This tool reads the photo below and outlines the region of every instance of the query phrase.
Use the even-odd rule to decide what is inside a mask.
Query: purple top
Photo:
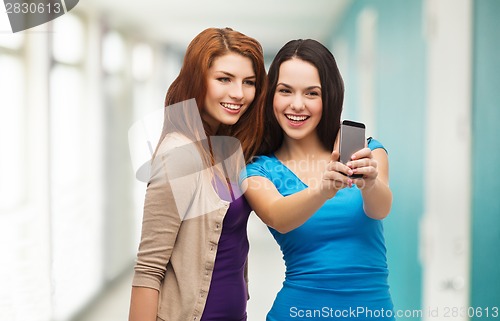
[[[222,234],[219,240],[218,246],[212,279],[204,311],[202,316],[201,321],[218,321],[222,320],[227,321],[243,321],[247,319],[246,309],[247,301],[247,287],[244,277],[245,263],[248,255],[249,247],[247,235],[247,224],[251,208],[243,196],[231,202],[223,222]],[[221,199],[230,200],[227,196],[221,195]]]

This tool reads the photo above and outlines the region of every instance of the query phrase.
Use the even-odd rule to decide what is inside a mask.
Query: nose
[[[239,100],[243,99],[244,95],[242,85],[237,83],[233,83],[229,92],[229,95],[231,99],[240,101]]]
[[[292,101],[290,105],[291,109],[295,111],[300,111],[304,109],[305,107],[305,103],[301,96],[300,95],[296,95]]]

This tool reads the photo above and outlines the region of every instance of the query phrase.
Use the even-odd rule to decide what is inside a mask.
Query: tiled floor
[[[249,223],[248,229],[250,245],[249,263],[250,293],[251,298],[248,303],[248,321],[259,321],[264,320],[267,312],[272,304],[275,296],[281,287],[284,276],[284,268],[281,257],[281,254],[277,245],[267,229],[261,221],[252,214]],[[101,297],[84,313],[73,321],[127,321],[129,305],[132,273],[123,276],[117,283],[111,285]]]

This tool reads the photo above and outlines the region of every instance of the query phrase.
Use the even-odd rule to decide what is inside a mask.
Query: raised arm
[[[318,186],[311,186],[301,191],[288,196],[282,196],[274,185],[268,178],[261,176],[251,176],[245,180],[246,186],[245,196],[252,208],[264,223],[281,233],[286,233],[300,226],[310,218],[324,203],[328,199],[334,197],[337,191],[352,184],[352,180],[339,173],[348,171],[348,168],[341,163],[332,161],[328,165],[321,182]],[[332,155],[332,159],[337,159],[339,154],[335,151]]]

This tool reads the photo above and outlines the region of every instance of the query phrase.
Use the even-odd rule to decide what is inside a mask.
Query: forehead
[[[286,83],[290,85],[297,84],[303,84],[307,86],[320,86],[320,79],[318,71],[316,67],[311,63],[295,58],[293,58],[284,62],[280,65],[279,72],[278,82],[282,82]]]
[[[235,75],[238,74],[249,74],[254,75],[253,66],[251,59],[242,55],[235,53],[228,53],[214,59],[213,63],[209,70],[213,72],[219,71],[228,72]],[[245,75],[246,78],[250,75]]]

